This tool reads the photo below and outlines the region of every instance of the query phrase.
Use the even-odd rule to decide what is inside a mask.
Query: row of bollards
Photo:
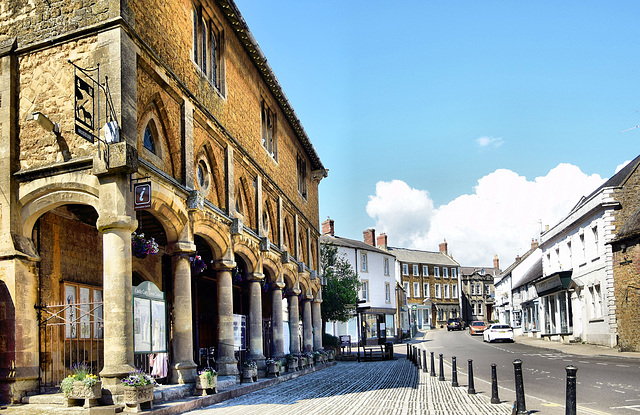
[[[577,378],[577,367],[570,365],[566,367],[566,394],[565,415],[577,415],[577,406],[576,388]],[[517,359],[513,361],[515,382],[516,400],[514,404],[514,413],[518,415],[528,414],[526,407],[524,385],[522,369],[522,360]],[[418,369],[422,369],[423,373],[428,373],[427,355],[427,351],[423,349],[422,354],[417,346],[407,344],[407,359],[411,361]],[[495,363],[491,363],[491,404],[497,404],[501,403],[499,396],[497,376],[497,367]],[[473,360],[468,358],[468,381],[467,394],[476,394],[474,383],[473,366]],[[458,387],[457,368],[456,356],[452,356],[452,387]],[[438,381],[445,381],[443,354],[439,354],[439,368]],[[430,377],[436,377],[434,352],[430,352]]]

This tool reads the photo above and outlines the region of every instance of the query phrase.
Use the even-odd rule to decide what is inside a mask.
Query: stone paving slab
[[[418,369],[400,354],[396,360],[360,363],[354,362],[341,362],[332,367],[249,394],[188,413],[192,415],[243,414],[277,415],[298,413],[323,415],[328,414],[386,414],[396,414],[400,415],[421,414],[434,415],[455,414],[511,415],[512,403],[491,404],[489,397],[483,394],[469,395],[465,387],[452,387],[450,381],[441,381]]]

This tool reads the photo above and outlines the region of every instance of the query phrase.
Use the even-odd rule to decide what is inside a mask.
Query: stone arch
[[[234,244],[233,249],[234,254],[240,256],[245,262],[247,266],[247,272],[258,272],[258,267],[260,260],[255,250],[248,246],[244,244],[240,243],[241,244]]]
[[[294,269],[285,265],[283,268],[282,273],[283,279],[286,285],[286,289],[290,290],[294,288],[296,284],[297,280],[296,274]]]
[[[184,205],[184,201],[175,197],[172,193],[167,192],[164,188],[159,185],[152,183],[152,197],[151,208],[146,210],[151,214],[161,223],[166,234],[168,243],[170,243],[178,241],[184,228],[188,223],[188,216]]]
[[[267,270],[272,279],[266,282],[273,283],[282,280],[281,276],[282,270],[278,263],[269,258],[265,258],[263,261],[263,270]],[[267,272],[263,273],[267,274]]]
[[[216,223],[209,220],[198,220],[193,225],[193,234],[202,237],[207,243],[217,259],[233,259],[231,258],[227,258],[230,245],[228,233],[216,226]]]
[[[92,206],[98,213],[99,184],[96,177],[85,173],[76,172],[45,179],[37,180],[24,187],[26,191],[18,200],[21,207],[20,212],[23,223],[23,236],[30,238],[35,223],[44,213],[60,206],[68,204],[80,204]],[[33,186],[33,189],[28,189]]]
[[[199,178],[199,163],[203,162],[208,164],[210,179],[210,186],[208,191],[203,191],[203,195],[216,206],[225,209],[224,187],[224,177],[221,164],[219,163],[213,150],[209,143],[204,143],[197,152],[195,158],[195,165],[196,171],[194,172],[196,180],[196,184],[200,187]]]

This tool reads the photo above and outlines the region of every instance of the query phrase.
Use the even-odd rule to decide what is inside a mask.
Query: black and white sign
[[[146,182],[142,183],[136,183],[134,186],[134,210],[142,210],[147,209],[151,207],[151,182]]]

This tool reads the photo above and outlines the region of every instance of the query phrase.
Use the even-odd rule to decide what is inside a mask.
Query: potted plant
[[[307,361],[307,365],[308,367],[312,367],[314,363],[314,353],[310,351],[308,352],[305,353],[305,354]]]
[[[197,254],[190,258],[192,270],[193,275],[197,275],[204,271],[207,267],[206,263],[202,260],[201,256]]]
[[[286,355],[287,366],[287,370],[290,372],[294,372],[298,370],[298,357],[294,355],[290,354]]]
[[[243,382],[253,382],[257,381],[258,372],[257,369],[257,363],[253,360],[247,360],[243,362],[243,367],[242,374]]]
[[[132,252],[133,256],[141,259],[145,258],[149,254],[153,255],[158,253],[159,249],[158,245],[153,237],[149,239],[145,238],[144,233],[138,234],[134,231],[131,236],[132,244]]]
[[[77,405],[80,401],[84,400],[84,407],[87,408],[93,407],[98,405],[98,399],[100,399],[102,394],[102,382],[98,380],[97,376],[92,374],[89,366],[83,362],[71,366],[72,374],[66,377],[61,383],[61,389],[66,399],[66,406],[72,406]]]
[[[203,396],[205,396],[211,393],[217,393],[217,378],[218,374],[213,368],[207,367],[198,372],[198,376],[196,379],[196,394]]]
[[[265,362],[267,366],[268,375],[270,376],[277,377],[280,375],[281,369],[281,363],[280,359],[274,358],[270,358],[265,360]]]
[[[149,375],[140,370],[131,373],[121,381],[124,391],[125,412],[140,412],[143,405],[149,409],[153,409],[153,391],[156,384],[155,380]]]

